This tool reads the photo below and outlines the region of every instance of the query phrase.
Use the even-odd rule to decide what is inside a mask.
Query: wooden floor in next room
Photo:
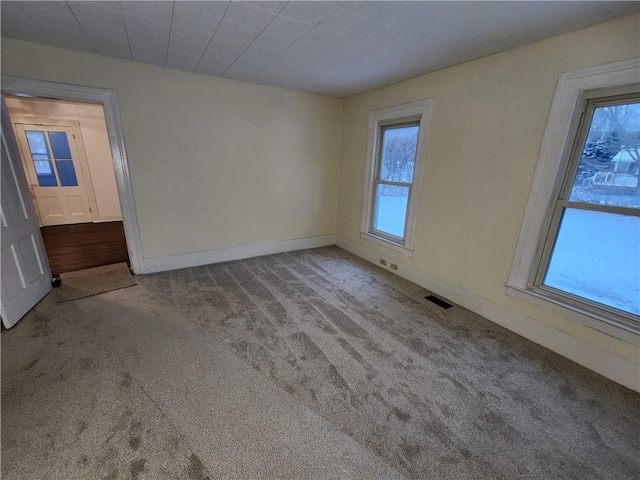
[[[129,263],[129,259],[122,220],[117,222],[91,223],[41,227],[41,230],[53,276],[56,277],[62,273],[124,262]]]

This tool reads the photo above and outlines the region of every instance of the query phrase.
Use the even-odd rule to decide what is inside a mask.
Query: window
[[[638,61],[634,60],[562,75],[558,84],[512,268],[507,286],[507,294],[550,309],[555,312],[626,341],[636,344],[640,330],[640,179],[638,175],[640,158],[640,86],[637,82]]]
[[[60,181],[60,186],[78,186],[78,184],[66,132],[48,131],[49,142],[47,142],[47,137],[44,131],[29,130],[25,132],[40,187],[58,187],[58,181],[53,170],[52,160],[56,162],[57,176]],[[53,159],[50,154],[49,143],[53,152]]]
[[[634,94],[600,97],[604,92],[600,90],[582,96],[581,101],[584,106],[573,151],[569,154],[567,171],[550,216],[550,225],[533,285],[548,290],[550,294],[574,297],[600,308],[610,309],[621,315],[640,316],[640,192],[637,175],[629,172],[628,166],[639,162],[640,142],[640,95]]]
[[[365,190],[365,198],[361,230],[363,238],[376,242],[403,253],[411,253],[413,246],[413,235],[422,168],[424,161],[426,126],[430,104],[429,100],[373,111],[370,116],[369,150]]]

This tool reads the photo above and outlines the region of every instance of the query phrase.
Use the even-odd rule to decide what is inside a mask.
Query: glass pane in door
[[[26,131],[26,135],[32,159],[40,187],[54,187],[58,186],[57,180],[54,173],[48,146],[44,132],[38,131]]]
[[[65,132],[53,131],[49,131],[48,134],[60,181],[61,186],[78,186],[77,178],[71,155],[67,134]]]
[[[57,160],[68,159],[72,158],[66,132],[59,132],[51,131],[48,132],[51,145],[53,152],[54,158]]]
[[[61,186],[78,186],[78,183],[73,162],[72,160],[56,160],[56,165]]]
[[[35,161],[36,160],[51,159],[50,155],[44,132],[38,131],[26,131],[26,135],[28,142],[30,150],[31,155]]]

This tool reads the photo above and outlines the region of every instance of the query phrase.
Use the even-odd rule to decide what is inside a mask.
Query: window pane
[[[26,131],[26,135],[31,154],[34,160],[45,160],[50,158],[49,152],[44,132],[38,131]]]
[[[34,165],[38,181],[40,187],[53,187],[57,186],[57,181],[54,174],[51,160],[34,160]]]
[[[620,105],[599,107],[595,109],[571,191],[569,200],[595,204],[612,205],[633,208],[640,208],[639,168],[640,150],[640,102]]]
[[[42,187],[56,187],[58,186],[56,178],[53,174],[49,175],[45,174],[39,174],[37,175],[39,186]]]
[[[408,183],[412,183],[415,163],[418,133],[419,129],[419,125],[408,125],[410,126],[390,127],[383,127],[382,134],[382,155],[380,169],[380,180]]]
[[[376,189],[375,210],[373,226],[374,230],[389,234],[400,238],[404,238],[404,232],[408,201],[409,187],[378,184]]]
[[[640,313],[640,217],[574,209],[565,209],[544,281],[545,285],[637,315]]]
[[[51,145],[53,153],[55,159],[72,159],[71,155],[68,141],[66,132],[55,132],[51,131],[53,132],[48,132]]]
[[[37,160],[35,161],[34,162],[35,170],[38,175],[53,175],[52,166],[51,167],[51,162],[46,160]]]
[[[77,178],[72,160],[56,160],[56,166],[58,171],[58,175],[62,186],[78,186]]]

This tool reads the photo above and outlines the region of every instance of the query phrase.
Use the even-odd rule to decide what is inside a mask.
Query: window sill
[[[408,247],[398,243],[393,242],[384,238],[380,237],[370,233],[361,232],[360,238],[375,243],[407,256],[413,256],[413,248]]]
[[[580,307],[546,295],[542,292],[524,288],[513,285],[506,284],[506,294],[512,297],[526,302],[603,333],[633,345],[638,345],[640,342],[640,328],[635,326],[630,325]]]

